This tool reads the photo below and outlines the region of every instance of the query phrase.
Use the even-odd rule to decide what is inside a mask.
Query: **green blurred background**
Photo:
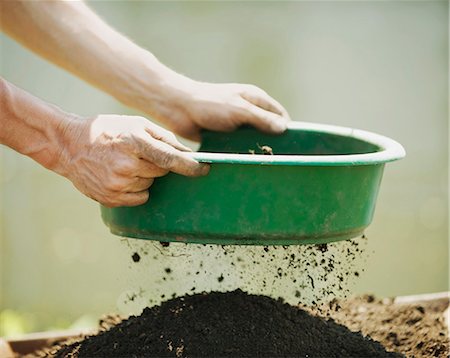
[[[162,62],[191,77],[207,81],[253,83],[263,88],[286,106],[294,120],[309,121],[361,128],[390,136],[404,145],[407,151],[407,159],[387,166],[373,223],[367,233],[371,255],[366,267],[366,272],[356,285],[355,293],[372,292],[382,296],[405,295],[449,290],[448,253],[448,1],[372,2],[122,2],[98,1],[89,4],[111,25],[154,53]],[[0,264],[1,271],[0,332],[11,334],[91,323],[90,318],[116,310],[116,301],[124,289],[124,276],[129,260],[128,253],[118,238],[112,236],[101,222],[98,205],[77,192],[69,182],[5,147],[0,147]],[[104,113],[131,114],[135,112],[69,74],[37,57],[1,34],[1,74],[8,80],[37,96],[70,111],[85,115]]]

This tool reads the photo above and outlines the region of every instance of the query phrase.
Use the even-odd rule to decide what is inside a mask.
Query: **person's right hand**
[[[155,178],[165,175],[170,171],[187,176],[198,176],[208,174],[209,166],[205,164],[200,164],[186,154],[190,149],[179,143],[174,134],[156,125],[145,118],[134,116],[100,115],[94,118],[86,119],[75,119],[69,122],[64,130],[59,164],[55,170],[72,181],[76,188],[89,197],[108,207],[127,206],[135,206],[145,203],[149,197],[148,189],[152,184]]]
[[[133,88],[122,101],[128,105],[149,114],[163,124],[170,130],[183,137],[197,142],[201,141],[201,130],[205,129],[213,131],[230,132],[243,125],[250,125],[264,132],[272,134],[281,134],[286,130],[290,117],[285,108],[277,101],[260,88],[254,85],[234,83],[208,83],[193,80],[166,68],[160,71],[161,80],[155,81],[149,76],[148,84],[143,77],[141,85]]]

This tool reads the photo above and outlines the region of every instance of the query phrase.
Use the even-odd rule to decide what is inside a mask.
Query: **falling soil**
[[[347,296],[356,280],[364,271],[364,263],[369,255],[366,251],[367,241],[364,236],[359,238],[330,244],[275,246],[213,245],[174,243],[168,244],[143,240],[123,240],[129,250],[129,276],[125,284],[129,288],[119,297],[118,307],[121,312],[127,314],[137,314],[145,307],[159,304],[170,297],[179,297],[189,293],[197,293],[215,291],[230,291],[241,289],[249,293],[277,298],[281,297],[291,304],[300,303],[314,305],[337,298],[343,298]]]
[[[329,319],[313,316],[304,310],[265,296],[249,295],[240,290],[224,293],[215,292],[198,294],[172,299],[152,308],[146,308],[140,316],[133,316],[105,331],[63,348],[55,355],[59,357],[110,357],[125,356],[129,357],[144,356],[171,357],[342,357],[395,357],[401,355],[386,352],[382,345]]]
[[[134,262],[139,262],[140,260],[140,256],[136,251],[132,256],[133,263]]]

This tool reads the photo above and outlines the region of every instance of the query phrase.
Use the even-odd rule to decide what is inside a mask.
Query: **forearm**
[[[123,103],[150,115],[171,130],[188,139],[199,141],[201,128],[219,131],[231,131],[244,124],[250,124],[269,133],[282,133],[286,128],[286,123],[289,119],[287,112],[281,105],[262,90],[254,86],[238,84],[217,84],[195,81],[177,73],[162,64],[149,52],[141,48],[111,28],[89,9],[83,2],[73,1],[0,1],[2,16],[1,26],[7,33],[35,52],[73,73],[113,96]]]
[[[82,2],[56,1],[6,1],[1,4],[4,15],[2,25],[5,32],[33,51],[64,68],[104,91],[109,93],[122,102],[150,113],[159,114],[158,108],[166,100],[168,88],[182,77],[163,65],[149,52],[141,48],[106,24]]]
[[[65,112],[53,105],[47,103],[35,97],[16,87],[0,77],[0,143],[5,145],[21,153],[30,157],[47,168],[59,172],[63,154],[64,143],[61,142],[64,137],[64,132],[69,122],[75,118],[75,116]]]

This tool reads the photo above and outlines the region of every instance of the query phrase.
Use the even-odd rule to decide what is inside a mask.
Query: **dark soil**
[[[332,302],[326,309],[324,305],[312,314],[320,313],[332,318],[337,322],[343,324],[353,331],[359,331],[382,343],[390,351],[395,351],[410,357],[450,357],[449,331],[445,322],[445,315],[448,315],[449,301],[448,297],[426,301],[419,301],[412,303],[403,303],[390,299],[378,299],[370,294],[360,297]]]
[[[401,356],[394,353],[388,353],[382,345],[329,319],[314,316],[304,310],[265,296],[249,295],[240,290],[224,293],[215,292],[191,295],[173,299],[151,308],[146,308],[140,316],[133,316],[107,330],[61,349],[56,356],[61,357],[191,357],[378,357]]]
[[[133,263],[134,262],[139,262],[140,260],[140,256],[136,251],[132,256]]]

